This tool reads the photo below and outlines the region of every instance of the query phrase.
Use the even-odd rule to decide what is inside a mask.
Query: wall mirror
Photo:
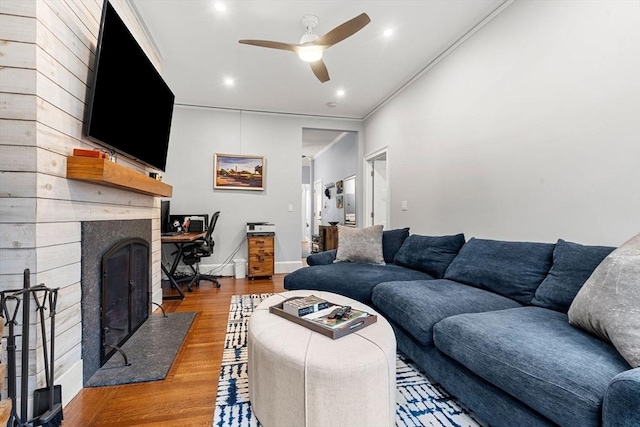
[[[344,225],[349,226],[356,227],[356,201],[355,196],[356,190],[355,175],[343,179],[343,183],[344,199],[343,205],[344,209]]]

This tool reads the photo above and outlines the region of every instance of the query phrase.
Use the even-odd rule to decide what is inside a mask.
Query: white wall
[[[314,117],[271,114],[195,107],[175,106],[168,157],[164,181],[172,185],[171,212],[180,214],[222,211],[213,236],[216,244],[213,256],[203,261],[201,268],[204,272],[212,268],[217,268],[239,248],[239,253],[232,258],[247,258],[246,237],[246,222],[267,221],[276,224],[276,251],[275,255],[276,273],[292,271],[301,266],[301,182],[302,128],[335,129],[362,132],[362,123],[356,120],[327,119]],[[213,162],[215,153],[257,155],[266,157],[266,191],[246,191],[213,189]],[[220,270],[223,275],[233,275],[230,267]],[[293,212],[288,212],[289,205],[293,205]]]
[[[640,230],[640,2],[633,1],[516,1],[488,24],[406,90],[365,121],[365,154],[390,145],[391,227],[410,226],[412,233],[436,235],[463,232],[469,237],[555,242],[559,238],[583,243],[619,245]],[[408,212],[401,211],[401,201],[408,201]]]

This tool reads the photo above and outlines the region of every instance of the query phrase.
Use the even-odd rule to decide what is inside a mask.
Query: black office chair
[[[188,265],[193,269],[195,274],[191,279],[188,285],[187,290],[191,293],[193,285],[199,286],[200,280],[207,280],[214,283],[218,289],[221,286],[215,275],[201,274],[200,271],[199,266],[201,259],[212,255],[215,243],[213,240],[212,235],[220,213],[220,211],[216,211],[212,216],[205,236],[201,239],[195,241],[185,246],[183,250],[182,260],[184,264]]]

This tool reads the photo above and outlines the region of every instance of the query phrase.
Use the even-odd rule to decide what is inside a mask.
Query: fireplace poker
[[[49,359],[48,348],[46,335],[45,315],[46,305],[50,291],[47,287],[40,290],[43,291],[42,299],[38,296],[38,292],[34,290],[32,291],[36,305],[36,310],[39,314],[41,329],[43,353],[45,380],[45,387],[34,390],[34,399],[33,408],[35,421],[39,426],[39,419],[49,408],[49,395],[51,391]],[[54,385],[54,399],[55,403],[61,403],[61,385]]]
[[[55,378],[55,359],[54,355],[55,351],[55,321],[58,292],[58,288],[48,290],[48,294],[51,324],[50,329],[51,337],[51,341],[49,369],[49,378],[48,382],[49,390],[49,406],[47,411],[39,417],[38,424],[47,427],[57,427],[61,426],[63,418],[62,405],[61,401],[57,403],[54,398],[55,392],[54,380]]]

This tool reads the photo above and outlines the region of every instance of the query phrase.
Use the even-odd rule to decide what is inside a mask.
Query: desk
[[[161,243],[173,243],[178,250],[177,254],[172,263],[171,267],[168,271],[166,267],[161,261],[161,267],[163,271],[167,276],[171,286],[178,291],[179,295],[162,297],[165,299],[184,299],[184,294],[180,288],[174,277],[176,269],[182,257],[185,244],[190,243],[205,236],[207,232],[196,232],[194,233],[185,233],[169,236],[161,236]]]

